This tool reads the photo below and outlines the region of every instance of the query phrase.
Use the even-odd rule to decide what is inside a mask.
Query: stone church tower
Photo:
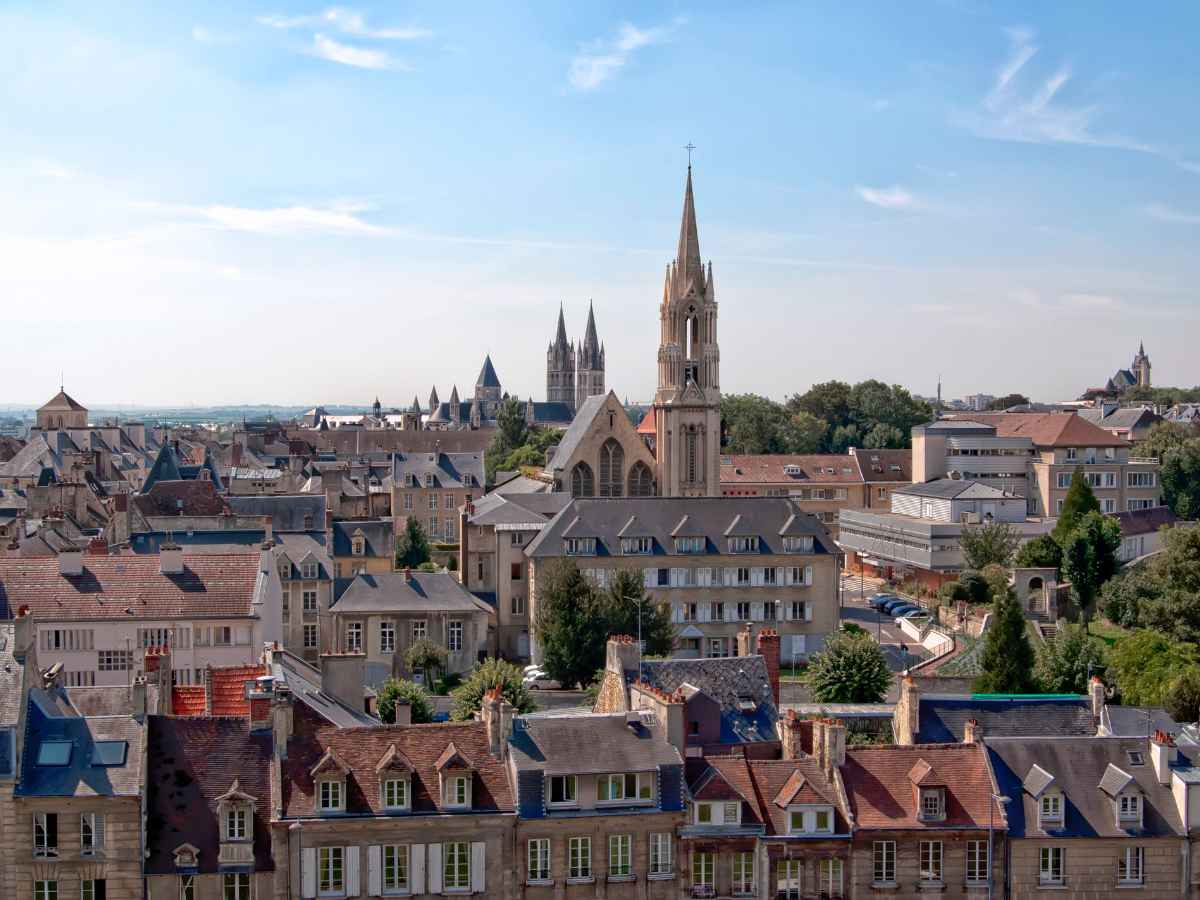
[[[691,171],[689,164],[678,248],[675,261],[668,265],[660,311],[661,333],[658,355],[658,386],[654,401],[656,437],[657,481],[662,496],[719,496],[720,422],[719,352],[717,336],[717,306],[710,262],[706,272],[700,256]]]
[[[573,343],[567,341],[563,311],[560,304],[560,308],[555,339],[549,346],[547,353],[547,401],[564,403],[575,409],[576,354]]]
[[[1144,348],[1144,343],[1140,342],[1138,351],[1131,365],[1131,370],[1136,380],[1136,386],[1140,388],[1151,388],[1151,364],[1149,358],[1145,353]]]
[[[580,345],[577,359],[576,382],[574,409],[578,410],[588,397],[605,393],[605,348],[598,340],[592,305],[589,301],[589,311],[585,335]]]

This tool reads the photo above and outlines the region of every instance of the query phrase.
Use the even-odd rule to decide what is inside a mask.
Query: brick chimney
[[[813,753],[813,720],[800,718],[794,709],[789,709],[784,718],[779,721],[782,758],[787,759],[796,759]]]
[[[1089,683],[1089,695],[1091,702],[1091,709],[1094,725],[1098,726],[1101,720],[1103,710],[1106,700],[1106,693],[1104,684],[1099,677],[1093,676]]]
[[[983,734],[983,729],[977,719],[971,718],[965,723],[964,728],[963,743],[968,744],[973,744],[978,743],[982,740]]]
[[[780,705],[781,700],[780,687],[780,637],[777,631],[773,629],[764,629],[757,635],[756,644],[756,652],[763,657],[766,667],[772,693],[776,707]]]
[[[94,536],[89,542],[86,553],[90,556],[108,556],[108,545],[106,539],[102,536]]]

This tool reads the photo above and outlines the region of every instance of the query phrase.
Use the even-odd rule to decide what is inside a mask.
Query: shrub
[[[990,592],[988,583],[979,572],[971,570],[965,570],[960,574],[959,582],[966,591],[970,602],[981,605],[989,602]]]
[[[411,720],[414,724],[428,723],[433,721],[433,707],[428,694],[420,685],[407,680],[388,679],[379,690],[377,697],[377,703],[380,719],[387,724],[395,723],[395,713],[397,701],[406,700],[410,706]]]
[[[509,662],[489,657],[478,665],[451,695],[453,702],[451,717],[457,721],[469,720],[480,710],[484,693],[494,687],[499,687],[504,698],[520,713],[528,713],[536,707],[529,690],[523,683],[523,673],[520,668]]]

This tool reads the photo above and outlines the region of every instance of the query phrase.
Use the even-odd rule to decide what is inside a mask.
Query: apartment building
[[[393,572],[395,568],[396,552],[395,523],[390,519],[367,520],[359,519],[333,520],[330,525],[328,542],[332,550],[334,569],[337,578],[350,578],[360,574],[376,574]]]
[[[911,449],[867,449],[850,447],[848,452],[856,461],[862,474],[867,508],[890,509],[891,492],[913,483],[912,464],[913,454]]]
[[[744,622],[768,622],[779,631],[783,663],[804,658],[823,647],[827,635],[837,629],[840,552],[824,525],[788,498],[725,497],[574,499],[538,535],[524,551],[531,562],[531,621],[535,623],[532,658],[541,661],[536,631],[538,571],[552,560],[569,559],[602,588],[619,568],[641,571],[650,598],[668,604],[678,629],[677,655],[688,657],[718,657],[735,655],[737,631]]]
[[[397,452],[393,454],[390,481],[392,496],[391,510],[398,531],[409,517],[416,518],[422,525],[431,541],[457,542],[458,538],[458,509],[483,493],[485,476],[483,452],[446,452],[435,450],[428,452]]]
[[[336,570],[328,552],[324,534],[318,533],[281,533],[264,550],[272,570],[277,573],[278,583],[282,646],[310,662],[317,661],[322,647],[332,646],[332,620],[330,612],[333,601],[333,586]]]
[[[865,483],[858,461],[851,454],[807,455],[772,454],[768,455],[722,455],[720,468],[721,496],[755,496],[788,497],[800,508],[818,518],[836,538],[838,511],[844,508],[858,509],[868,506]]]

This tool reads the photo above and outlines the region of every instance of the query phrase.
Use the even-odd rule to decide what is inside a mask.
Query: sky
[[[607,385],[633,401],[653,397],[663,270],[675,249],[690,142],[702,254],[714,263],[724,391],[784,398],[820,381],[878,378],[929,396],[941,377],[945,396],[1018,391],[1043,400],[1072,398],[1128,364],[1143,339],[1157,385],[1197,385],[1200,275],[1200,4],[1032,3],[511,3],[49,3],[8,1],[0,19],[0,403],[41,403],[63,383],[83,404],[346,403],[401,405],[471,387],[488,352],[508,392],[545,399],[545,355],[561,302],[571,337],[581,337],[590,300],[607,350]]]

